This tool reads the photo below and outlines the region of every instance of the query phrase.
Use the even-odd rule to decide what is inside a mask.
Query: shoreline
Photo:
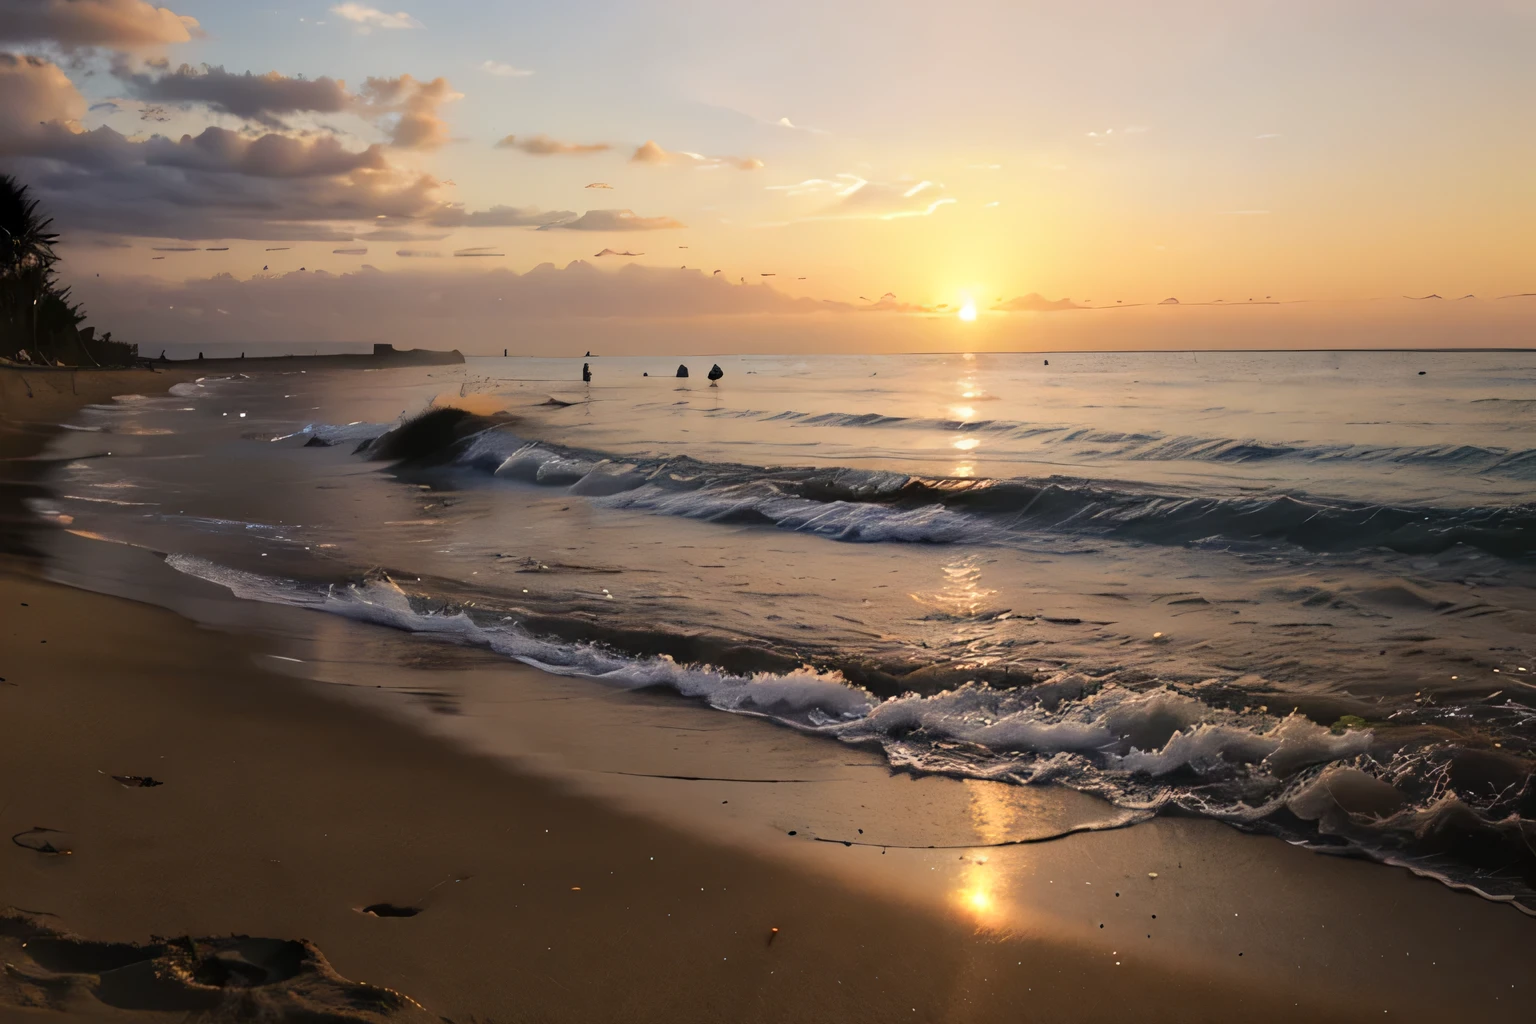
[[[990,849],[980,838],[1014,812],[958,779],[851,770],[865,755],[751,719],[551,675],[446,645],[402,666],[394,632],[284,608],[257,634],[198,626],[170,611],[46,581],[13,564],[0,567],[0,607],[7,607],[0,770],[11,780],[0,833],[46,825],[73,854],[54,858],[10,844],[1,852],[0,907],[47,912],[33,921],[100,941],[145,943],[150,935],[245,935],[313,942],[342,977],[396,990],[449,1020],[1014,1020],[1023,1006],[1050,1020],[1190,1020],[1433,1020],[1461,1010],[1485,1020],[1519,1020],[1519,954],[1531,923],[1516,912],[1379,865],[1318,855],[1206,821],[1170,819],[1021,846]],[[872,836],[946,828],[962,819],[978,830],[962,850],[846,847],[839,841],[854,804]],[[480,719],[411,711],[446,673],[503,691],[506,712]],[[812,775],[841,763],[858,786],[786,787],[712,781],[696,765],[726,756],[738,773]],[[1025,810],[1052,811],[1053,789],[996,784],[987,793],[1017,793]],[[422,911],[403,920],[357,912],[378,902]],[[786,822],[833,837],[821,843],[785,838]],[[141,789],[115,784],[112,775],[148,775],[164,785]],[[590,715],[605,707],[631,728],[615,733]],[[312,678],[287,673],[296,666],[322,666]],[[27,954],[0,940],[12,963]]]
[[[1023,1015],[1070,1021],[1382,1020],[1521,1020],[1529,918],[1395,868],[1309,852],[1209,821],[1164,816],[1136,826],[1046,839],[1105,805],[1067,790],[902,773],[878,754],[668,696],[555,676],[481,652],[307,610],[256,604],[174,571],[152,552],[50,530],[50,561],[0,559],[0,767],[10,783],[0,805],[0,961],[0,1016],[53,999],[72,1019],[183,1020],[163,992],[135,990],[136,1011],[112,1003],[118,979],[53,969],[21,946],[20,935],[70,932],[93,941],[147,943],[152,935],[310,940],[339,978],[396,990],[447,1020],[1013,1021]],[[415,1020],[415,1002],[367,1013],[344,1004],[361,990],[314,972],[243,994],[271,1012],[303,997],[356,1020]],[[6,435],[37,453],[88,396],[74,381]],[[48,461],[26,456],[9,464],[36,470],[26,485],[43,494]],[[132,371],[137,387],[195,378]],[[419,911],[399,918],[360,913],[373,906]],[[152,777],[160,786],[122,786],[115,777]],[[110,396],[125,392],[117,375],[99,382]],[[43,853],[35,842],[58,843],[70,856]]]
[[[790,865],[709,844],[450,746],[392,721],[318,696],[298,682],[251,668],[251,643],[195,627],[169,612],[10,574],[0,576],[0,605],[26,610],[9,618],[2,770],[13,781],[1,831],[10,834],[44,822],[73,854],[52,857],[8,844],[0,906],[47,913],[34,919],[103,942],[145,942],[150,935],[228,935],[313,940],[342,976],[398,990],[450,1019],[815,1020],[1004,1020],[1028,1004],[1056,1019],[1115,1020],[1133,1003],[1163,1019],[1289,1018],[1266,993],[1207,976],[1172,977],[1158,964],[1119,963],[1047,938],[988,934],[971,923],[879,899]],[[423,909],[409,919],[377,919],[354,908],[381,902]],[[151,775],[161,786],[130,789],[111,780],[114,773]],[[59,643],[80,620],[100,624],[86,643]],[[1311,1019],[1352,1019],[1319,1005],[1305,1009]],[[1210,1016],[1189,1016],[1188,995],[1197,991]],[[26,962],[26,952],[9,943],[6,958]]]

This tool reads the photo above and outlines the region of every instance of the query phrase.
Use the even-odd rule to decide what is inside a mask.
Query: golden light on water
[[[958,450],[967,451],[971,450],[979,446],[979,439],[967,437],[959,439],[953,442],[953,447]]]
[[[963,321],[970,322],[975,321],[977,315],[977,311],[973,300],[967,299],[958,311],[958,317]]]

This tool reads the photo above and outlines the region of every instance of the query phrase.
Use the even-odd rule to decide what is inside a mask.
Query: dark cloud
[[[531,155],[587,155],[610,150],[612,147],[606,143],[583,144],[558,140],[542,134],[531,136],[506,136],[496,144],[497,148],[513,148]]]
[[[141,0],[0,0],[0,43],[53,43],[67,50],[84,47],[97,47],[122,50],[185,42],[202,34],[197,20]]]
[[[63,227],[100,233],[194,239],[227,238],[346,241],[359,233],[345,222],[366,223],[365,231],[410,231],[412,227],[538,226],[575,217],[569,210],[546,214],[508,206],[473,212],[442,200],[437,178],[393,166],[381,145],[351,151],[332,135],[301,138],[272,133],[253,135],[214,127],[174,140],[157,135],[141,142],[105,126],[86,132],[77,123],[87,104],[59,66],[39,58],[0,54],[0,165],[32,184]],[[374,80],[373,102],[408,106],[423,94],[438,103],[447,95],[445,81],[423,84],[404,76],[395,80]]]
[[[389,171],[382,147],[375,145],[360,151],[348,151],[334,136],[319,136],[309,141],[275,133],[253,137],[217,127],[209,127],[196,136],[185,135],[175,142],[158,135],[144,143],[146,163],[153,165],[272,178],[346,175],[356,171]]]
[[[581,260],[560,268],[547,263],[521,274],[505,269],[481,269],[471,260],[448,260],[439,267],[256,276],[244,280],[230,275],[176,282],[142,278],[80,282],[94,321],[113,324],[114,333],[130,339],[154,337],[159,344],[208,337],[208,317],[221,308],[231,315],[219,326],[220,340],[285,341],[297,336],[318,341],[378,340],[422,344],[422,339],[447,338],[445,332],[495,325],[503,332],[511,320],[585,321],[621,317],[644,320],[753,315],[794,315],[846,310],[844,305],[788,296],[765,284],[737,285],[693,271],[628,265],[610,272]],[[407,249],[400,253],[410,258],[432,258],[437,252]]]
[[[222,67],[197,68],[184,64],[175,71],[158,76],[119,70],[118,75],[133,96],[142,100],[178,104],[204,104],[212,109],[272,126],[282,126],[281,116],[302,112],[335,113],[347,110],[354,102],[341,81],[326,77],[311,79],[286,76],[273,72],[260,75],[229,73]]]
[[[627,209],[589,210],[578,218],[544,224],[538,230],[558,229],[586,231],[638,231],[682,228],[686,226],[673,218],[665,216],[641,217]]]

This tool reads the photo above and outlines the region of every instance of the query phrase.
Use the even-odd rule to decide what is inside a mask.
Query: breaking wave
[[[223,586],[241,598],[313,609],[493,651],[554,674],[585,677],[627,688],[664,687],[723,711],[755,715],[842,741],[880,747],[895,768],[1024,784],[1056,783],[1099,796],[1130,812],[1196,814],[1338,852],[1352,853],[1399,865],[1536,914],[1536,788],[1525,759],[1430,736],[1420,729],[1347,723],[1325,726],[1296,713],[1278,717],[1262,709],[1223,707],[1200,698],[1197,686],[1065,671],[1008,690],[973,681],[929,695],[905,694],[883,699],[833,670],[804,667],[748,673],[627,652],[607,644],[553,636],[532,627],[532,617],[513,609],[474,608],[407,591],[382,572],[344,583],[308,583],[238,570],[189,555],[170,554],[165,561],[183,573]]]
[[[507,423],[480,419],[457,412],[453,435],[443,435],[438,423],[430,437],[444,436],[442,447],[421,452],[425,418],[393,427],[372,425],[377,440],[363,439],[361,447],[377,451],[410,450],[418,461],[453,464],[511,482],[564,488],[599,505],[714,522],[765,525],[852,542],[1000,543],[1027,533],[1059,534],[1161,545],[1290,546],[1320,553],[1383,549],[1412,554],[1436,554],[1461,545],[1512,560],[1536,555],[1536,504],[1459,507],[1375,504],[1297,493],[1209,494],[1149,490],[1130,484],[1097,483],[1066,477],[1000,479],[923,476],[892,471],[817,467],[770,467],[698,460],[684,455],[629,458],[524,439]],[[369,432],[369,424],[342,427],[310,426],[304,430],[328,442],[350,441]]]

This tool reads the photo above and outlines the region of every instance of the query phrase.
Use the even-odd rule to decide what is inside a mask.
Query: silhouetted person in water
[[[582,378],[584,382],[590,382],[592,378],[589,364],[584,363],[582,369]]]
[[[508,353],[508,349],[504,348],[504,350],[503,354],[504,358],[507,357]]]
[[[717,381],[723,377],[723,370],[716,364],[714,364],[708,374],[708,378],[711,382],[711,386],[717,386]]]
[[[676,376],[679,378],[685,378],[689,377],[689,372],[686,365],[680,365],[677,371]]]
[[[201,361],[204,359],[204,354],[200,351],[198,354],[198,360]]]

